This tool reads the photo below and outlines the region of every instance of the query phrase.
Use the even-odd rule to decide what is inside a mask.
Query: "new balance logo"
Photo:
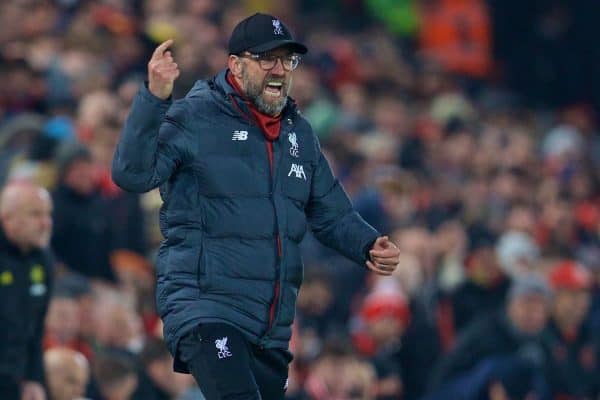
[[[292,173],[294,173],[296,178],[302,179],[306,180],[307,179],[302,165],[300,165],[293,163],[288,174],[288,177],[292,175]]]
[[[218,351],[217,355],[219,359],[227,358],[232,356],[232,354],[229,350],[227,344],[228,337],[223,337],[223,338],[215,340],[215,345]]]
[[[233,132],[232,141],[246,141],[248,137],[248,131],[242,130],[236,130]]]

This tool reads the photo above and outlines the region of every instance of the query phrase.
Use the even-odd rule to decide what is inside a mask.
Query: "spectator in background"
[[[44,125],[44,116],[32,113],[24,113],[14,117],[3,124],[0,130],[0,181],[3,185],[8,180],[12,167],[25,159],[33,144],[42,134],[42,130]]]
[[[56,347],[44,352],[44,358],[48,387],[48,400],[70,400],[81,399],[85,396],[86,389],[90,376],[90,367],[88,362],[84,355],[74,350],[67,348]]]
[[[374,370],[370,364],[359,359],[352,349],[341,341],[335,344],[331,342],[325,345],[323,351],[312,366],[305,385],[305,395],[311,400],[348,399],[375,400],[374,393],[376,379]]]
[[[600,329],[600,246],[589,246],[581,249],[578,255],[580,262],[588,268],[589,268],[591,277],[591,289],[590,322],[592,330]]]
[[[28,399],[33,400],[45,400],[42,339],[53,271],[53,262],[47,250],[52,230],[52,204],[50,196],[46,190],[36,185],[24,182],[13,182],[4,187],[0,195],[0,316],[3,325],[0,331],[0,398],[8,400]]]
[[[112,287],[103,289],[99,289],[94,306],[94,330],[92,338],[95,346],[100,349],[115,348],[119,349],[130,354],[137,354],[142,350],[145,338],[141,316],[136,313],[136,308],[135,298]]]
[[[458,338],[454,347],[440,362],[435,373],[433,385],[437,386],[446,382],[462,373],[469,371],[484,359],[495,356],[507,356],[520,353],[532,358],[541,369],[547,356],[547,345],[543,339],[542,333],[547,324],[550,308],[550,289],[544,280],[534,276],[529,276],[515,280],[511,286],[505,307],[501,312],[489,315],[482,315],[471,323]]]
[[[133,400],[133,395],[138,385],[137,370],[135,360],[131,355],[114,349],[107,349],[100,352],[96,355],[92,369],[92,384],[88,390],[88,396],[96,400]]]
[[[453,0],[428,0],[421,2],[421,11],[424,15],[423,21],[424,25],[420,32],[420,45],[425,57],[435,60],[448,70],[477,78],[484,78],[490,71],[492,62],[491,53],[491,47],[490,23],[484,1],[480,0],[459,1]]]
[[[172,368],[173,360],[164,341],[158,338],[154,338],[147,341],[139,355],[140,369],[138,376],[139,383],[136,391],[132,398],[136,400],[171,400],[183,395],[191,389],[194,385],[193,379],[190,375],[175,373]]]
[[[57,274],[54,289],[54,294],[58,297],[60,297],[74,300],[77,304],[78,314],[78,332],[79,338],[75,340],[83,346],[74,348],[80,351],[91,361],[91,353],[86,352],[86,348],[93,343],[90,339],[92,338],[95,331],[96,325],[94,318],[94,311],[96,299],[94,294],[94,290],[88,278],[75,273],[62,274],[64,275]],[[44,346],[48,345],[52,346],[53,342],[52,333],[51,329],[44,339]],[[74,321],[77,317],[73,316]]]
[[[300,336],[299,340],[301,346],[295,355],[295,360],[301,364],[312,362],[322,349],[323,343],[329,337],[337,335],[346,328],[336,312],[332,290],[333,286],[329,274],[325,271],[323,266],[311,266],[307,270],[298,296],[296,322]]]
[[[85,147],[78,144],[68,143],[58,151],[57,159],[58,167],[58,183],[56,188],[53,192],[55,222],[52,241],[52,247],[58,258],[67,268],[90,278],[103,279],[110,282],[115,282],[115,276],[110,263],[110,253],[113,249],[113,240],[110,215],[104,202],[99,194],[90,151]]]
[[[402,340],[410,322],[410,310],[406,299],[395,280],[381,279],[363,301],[359,314],[363,325],[361,330],[355,336],[355,345],[363,355],[367,356],[375,369],[377,382],[374,394],[377,400],[384,400],[404,398],[403,375],[402,367],[412,368],[412,366],[402,366],[401,348],[404,344]]]
[[[444,400],[448,399],[457,400],[551,400],[547,384],[539,366],[524,357],[517,355],[491,357],[483,360],[470,370],[451,380],[437,390],[420,400]]]
[[[465,281],[455,288],[450,295],[454,325],[454,329],[457,335],[474,320],[480,316],[499,312],[503,307],[510,284],[510,280],[500,268],[494,249],[497,237],[490,230],[480,226],[474,226],[469,231],[469,242],[468,253],[465,263]]]
[[[531,273],[537,273],[537,264],[540,254],[539,248],[530,234],[526,232],[510,230],[504,233],[498,240],[496,247],[496,256],[503,272],[510,278],[514,278]]]
[[[583,266],[571,260],[564,260],[553,266],[549,273],[549,278],[554,294],[550,324],[547,329],[547,333],[551,341],[551,349],[548,369],[548,381],[554,394],[562,399],[595,398],[600,394],[600,339],[596,331],[591,328],[589,321],[589,314],[591,295],[592,277],[589,271]]]
[[[146,227],[140,202],[140,198],[138,194],[126,192],[121,189],[112,181],[110,169],[112,158],[120,132],[121,122],[116,118],[106,118],[103,123],[98,126],[92,131],[89,143],[89,148],[95,167],[94,175],[98,183],[98,190],[103,199],[111,220],[120,222],[111,225],[112,246],[116,249],[127,249],[144,255],[147,249],[146,238]]]
[[[92,349],[89,344],[85,341],[81,334],[81,319],[82,311],[79,304],[78,299],[74,293],[67,291],[58,280],[49,305],[45,323],[45,329],[43,341],[43,346],[45,350],[57,347],[65,347],[80,352],[90,361],[92,357]]]

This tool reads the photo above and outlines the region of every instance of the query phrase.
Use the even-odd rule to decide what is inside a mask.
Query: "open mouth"
[[[281,82],[269,82],[266,86],[264,90],[265,94],[270,96],[277,97],[281,96],[283,87],[283,83]]]

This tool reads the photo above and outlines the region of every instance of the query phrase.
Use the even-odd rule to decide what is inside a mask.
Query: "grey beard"
[[[262,95],[257,95],[259,96],[251,97],[251,101],[254,103],[259,111],[265,114],[273,117],[279,115],[285,106],[286,104],[287,97],[283,97],[279,100],[273,103],[266,103]]]
[[[291,85],[291,78],[287,85],[282,86],[282,93],[285,95],[275,102],[265,102],[263,95],[263,88],[261,84],[255,84],[251,82],[244,67],[242,71],[242,79],[246,97],[255,105],[260,112],[270,116],[275,116],[279,115],[285,106],[287,101],[287,90]]]

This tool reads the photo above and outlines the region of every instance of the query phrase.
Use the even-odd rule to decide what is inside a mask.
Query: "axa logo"
[[[246,141],[248,137],[248,131],[244,130],[235,130],[233,133],[232,137],[232,141]]]
[[[303,168],[303,165],[292,163],[291,166],[290,170],[288,174],[288,177],[292,175],[292,173],[294,173],[296,178],[307,180],[306,175]]]
[[[215,340],[215,345],[218,351],[217,354],[219,359],[227,358],[232,356],[232,354],[229,350],[228,346],[227,345],[228,337],[223,337],[223,338]]]

